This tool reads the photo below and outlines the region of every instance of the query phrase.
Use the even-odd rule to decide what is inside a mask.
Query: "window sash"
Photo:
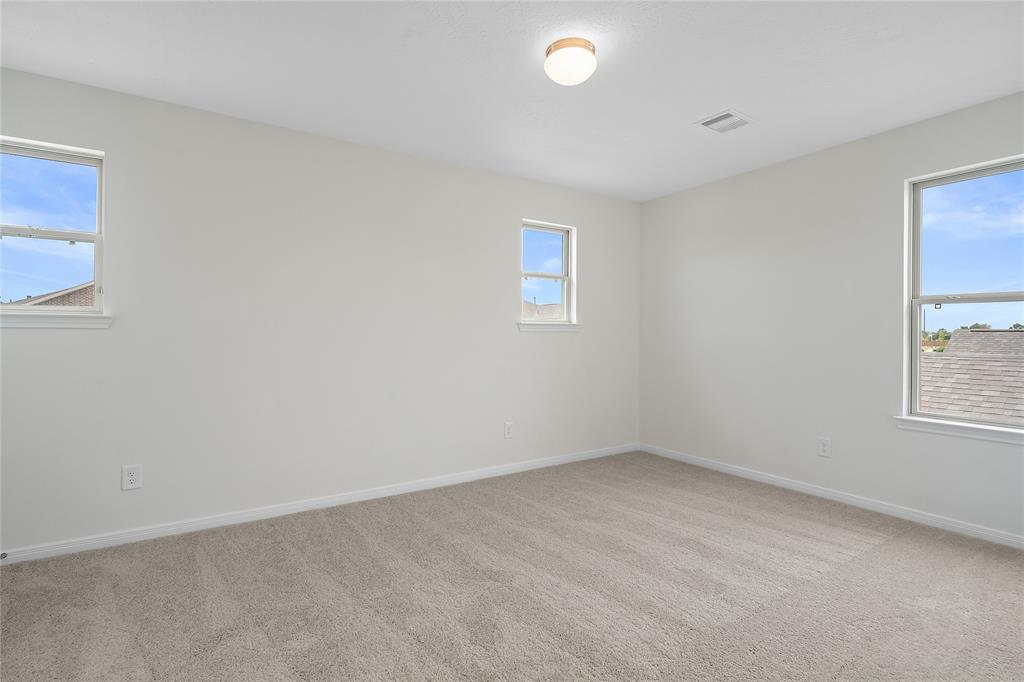
[[[539,273],[524,271],[520,275],[525,278],[546,279],[568,281],[570,277],[561,275],[554,275],[546,273]]]
[[[913,302],[919,302],[923,304],[946,303],[978,303],[1001,302],[1016,302],[1024,299],[1024,291],[1016,291],[1012,292],[974,293],[933,295],[923,296],[913,299]]]
[[[93,243],[99,242],[101,236],[96,233],[61,229],[31,227],[12,224],[1,224],[0,229],[0,236],[12,236],[63,241],[71,241]]]
[[[983,292],[961,293],[949,292],[945,294],[930,295],[926,297],[921,297],[921,286],[923,270],[921,260],[922,232],[922,193],[924,189],[1024,169],[1024,161],[1018,159],[993,162],[983,167],[960,172],[953,172],[913,182],[912,187],[912,263],[912,299],[948,296],[960,296],[989,295]]]
[[[911,300],[911,326],[912,334],[910,351],[912,371],[910,415],[940,419],[967,422],[1011,428],[1019,428],[1006,422],[990,421],[927,411],[922,409],[920,404],[921,392],[921,345],[922,341],[921,316],[921,307],[938,303],[979,303],[1024,302],[1024,292],[1014,292],[1013,294],[999,295],[973,295],[960,297],[956,296],[933,296]]]
[[[102,235],[74,231],[32,228],[3,224],[0,228],[0,239],[6,236],[31,238],[51,241],[93,243],[93,278],[94,286],[92,306],[66,306],[48,305],[44,307],[14,306],[7,304],[0,305],[0,314],[37,315],[52,314],[59,311],[102,312],[102,291],[99,272],[101,260]]]
[[[104,156],[102,151],[67,146],[2,136],[0,140],[0,153],[4,153],[48,160],[93,166],[101,169]]]
[[[992,421],[925,411],[920,408],[921,386],[921,307],[938,303],[979,303],[1024,302],[1024,292],[970,292],[921,295],[921,286],[923,270],[921,262],[922,228],[921,214],[923,189],[1024,169],[1024,160],[1020,157],[1007,158],[961,171],[952,171],[908,182],[910,207],[909,216],[910,288],[907,308],[910,319],[908,327],[910,333],[906,343],[910,358],[908,379],[909,387],[908,395],[909,403],[905,407],[907,415],[1015,429],[1015,425],[1004,422]]]
[[[570,275],[570,262],[572,231],[568,228],[553,227],[524,221],[521,234],[520,264],[522,276],[569,279]],[[560,275],[555,275],[548,273],[531,272],[522,269],[522,258],[525,245],[525,234],[527,230],[559,234],[562,238],[562,271]]]
[[[520,279],[543,279],[560,282],[562,314],[561,318],[544,321],[534,320],[524,320],[522,316],[522,301],[520,305],[520,321],[535,324],[542,324],[556,322],[568,322],[572,320],[571,303],[571,279],[566,276],[561,276],[539,273],[533,273],[523,272]],[[522,291],[519,296],[522,298]]]

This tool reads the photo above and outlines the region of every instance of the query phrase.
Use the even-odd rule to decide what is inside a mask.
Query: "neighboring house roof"
[[[1019,425],[1024,425],[1024,330],[959,330],[953,332],[943,352],[921,353],[920,408],[925,412]]]
[[[537,304],[523,299],[522,306],[522,319],[527,320],[559,320],[564,316],[561,303],[551,304]]]
[[[9,305],[17,305],[32,306],[39,305],[62,306],[93,306],[95,298],[94,282],[92,281],[60,290],[11,302]]]

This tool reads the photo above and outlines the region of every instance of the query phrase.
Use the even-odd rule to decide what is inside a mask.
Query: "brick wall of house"
[[[94,305],[94,284],[41,302],[35,305],[46,306],[84,306],[86,307]]]

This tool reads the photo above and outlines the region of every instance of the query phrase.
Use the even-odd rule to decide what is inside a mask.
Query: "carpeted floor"
[[[632,453],[450,487],[2,568],[2,680],[108,679],[223,680],[453,679],[483,680],[826,679],[1024,680],[1024,553],[646,454]]]

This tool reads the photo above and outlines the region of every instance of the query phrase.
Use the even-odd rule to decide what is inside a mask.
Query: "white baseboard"
[[[6,550],[3,565],[113,546],[132,542],[259,520],[300,512],[451,485],[535,469],[640,450],[648,453],[844,503],[945,530],[1017,548],[1024,549],[1024,536],[1014,534],[934,514],[710,459],[695,456],[648,444],[624,444],[624,445],[500,465],[333,495],[115,532]]]
[[[644,452],[793,490],[820,497],[957,533],[1024,550],[1024,536],[1011,533],[861,496],[739,466],[679,452],[653,445],[641,443],[635,447]]]
[[[333,495],[290,502],[151,526],[5,550],[7,556],[2,560],[4,565],[113,546],[144,540],[253,521],[305,511],[342,505],[372,499],[435,488],[557,465],[634,451],[639,448],[634,444],[624,445],[500,465]]]

